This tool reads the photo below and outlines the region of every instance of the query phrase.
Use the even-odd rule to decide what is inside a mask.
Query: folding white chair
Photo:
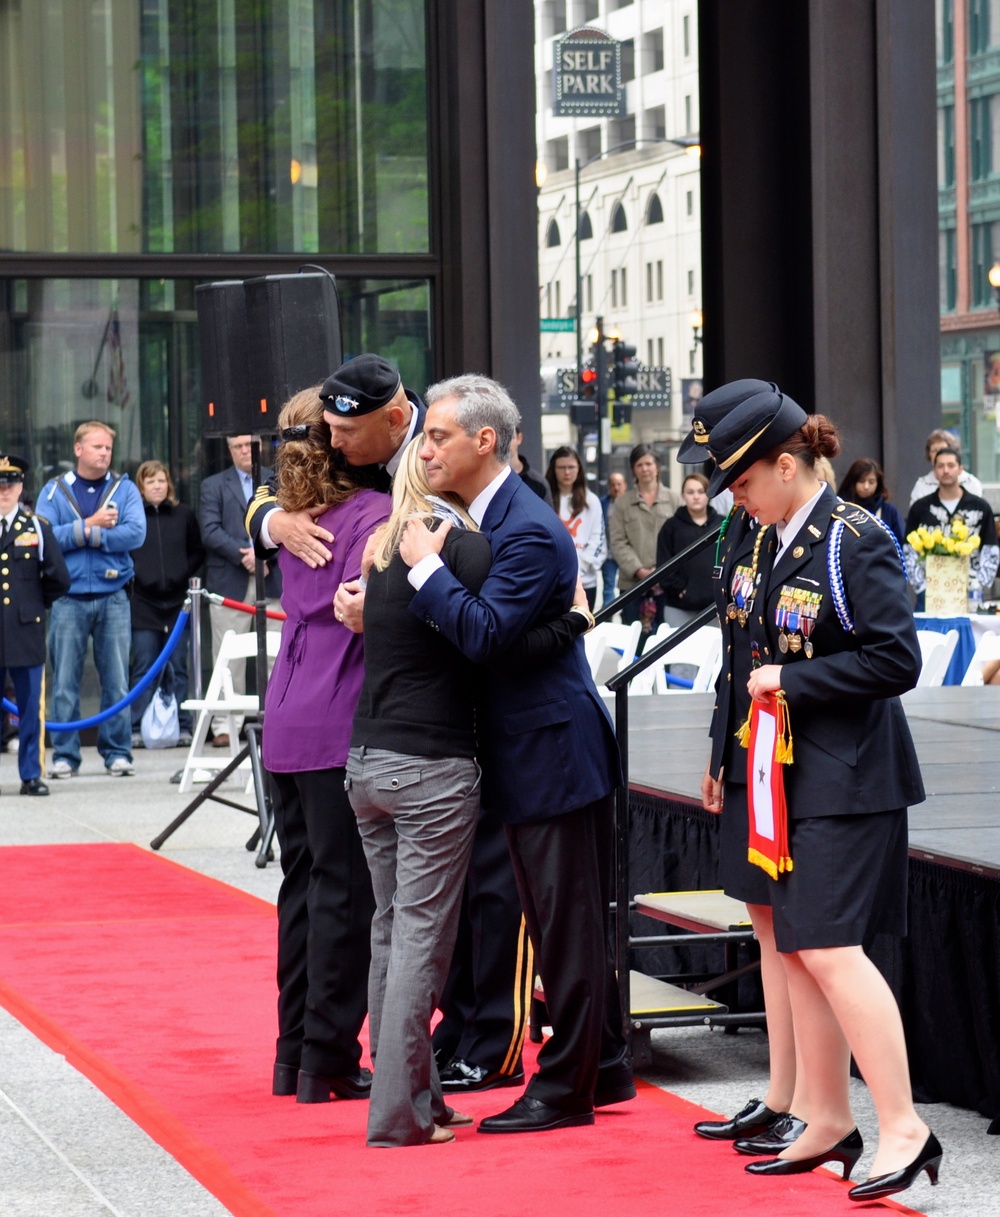
[[[642,629],[640,621],[629,624],[610,622],[600,623],[584,638],[595,684],[601,689],[620,668],[633,662],[637,653]]]
[[[917,681],[917,687],[938,687],[943,685],[946,673],[958,641],[958,631],[954,629],[943,634],[932,631],[917,631],[918,641],[921,649],[922,663],[920,674]]]
[[[722,658],[722,632],[719,628],[705,625],[699,628],[696,632],[669,651],[652,669],[655,675],[655,685],[657,693],[680,692],[702,692],[711,690],[721,668]],[[665,669],[676,665],[685,665],[697,669],[692,678],[692,690],[668,682]],[[655,641],[659,641],[674,631],[668,626],[662,624],[657,633]]]
[[[179,793],[186,793],[193,787],[196,770],[208,771],[212,774],[225,767],[240,751],[238,719],[250,715],[256,715],[260,709],[257,695],[236,695],[233,690],[231,663],[237,659],[249,659],[257,655],[257,639],[255,631],[238,635],[230,629],[222,638],[216,663],[202,699],[187,699],[180,708],[197,712],[198,716],[179,785]],[[228,749],[207,748],[207,736],[212,720],[215,716],[223,716],[229,740]],[[265,636],[268,656],[271,661],[278,655],[281,632],[268,630]],[[250,768],[247,760],[228,780],[246,783],[247,777],[241,770]]]
[[[962,686],[983,686],[983,668],[986,661],[1000,659],[1000,636],[993,630],[984,632],[978,639],[975,651],[961,682]]]

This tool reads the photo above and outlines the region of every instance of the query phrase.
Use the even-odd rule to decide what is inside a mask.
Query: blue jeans
[[[602,608],[611,603],[615,598],[615,585],[618,572],[617,563],[612,559],[606,559],[603,563],[601,569],[603,587]]]
[[[142,714],[150,702],[158,684],[172,689],[179,706],[187,698],[188,680],[188,655],[190,626],[186,626],[157,682],[153,684],[131,704],[131,729],[134,734],[140,731]],[[168,635],[161,631],[146,629],[133,629],[130,680],[130,687],[135,688],[138,682],[150,669],[165,645]],[[179,726],[181,731],[193,732],[193,715],[191,711],[179,710]]]
[[[85,598],[63,597],[54,602],[50,610],[49,647],[53,671],[52,717],[53,722],[75,721],[80,718],[80,690],[88,639],[92,638],[94,662],[101,688],[100,708],[104,710],[124,698],[128,690],[128,666],[131,632],[131,617],[128,597],[123,589],[107,595]],[[97,748],[107,767],[118,757],[132,762],[130,712],[125,708],[99,725]],[[52,731],[53,761],[64,760],[77,770],[81,762],[79,731]]]

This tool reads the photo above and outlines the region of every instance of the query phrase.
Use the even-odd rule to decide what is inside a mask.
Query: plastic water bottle
[[[981,611],[983,604],[983,590],[978,578],[974,573],[973,575],[968,594],[968,610],[969,614],[975,614]]]

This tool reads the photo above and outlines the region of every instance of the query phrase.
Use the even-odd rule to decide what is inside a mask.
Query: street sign
[[[584,26],[571,31],[554,43],[553,112],[555,116],[607,117],[622,116],[626,111],[625,93],[621,70],[621,44],[603,31]]]
[[[575,318],[540,318],[540,331],[543,333],[571,333],[575,332]]]
[[[625,399],[630,402],[632,406],[642,408],[662,408],[669,407],[672,388],[671,370],[666,367],[640,367],[635,374],[636,390]],[[577,398],[577,381],[575,368],[559,368],[556,377],[556,390],[560,398],[567,404]]]

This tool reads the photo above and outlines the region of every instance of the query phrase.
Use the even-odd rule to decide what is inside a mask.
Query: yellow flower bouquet
[[[957,557],[968,557],[980,547],[981,541],[978,535],[970,536],[967,524],[960,518],[956,518],[944,530],[939,526],[932,529],[922,525],[908,534],[906,540],[920,558],[925,558],[929,555],[935,555]]]

